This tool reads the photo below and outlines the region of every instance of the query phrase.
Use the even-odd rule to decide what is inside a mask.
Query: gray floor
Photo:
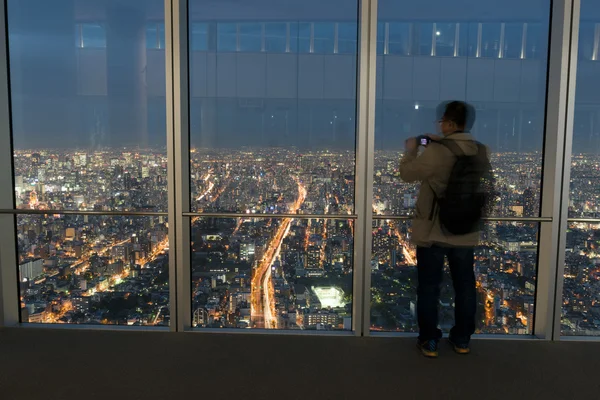
[[[449,347],[442,346],[440,358],[435,360],[425,359],[418,354],[413,339],[254,335],[187,334],[33,329],[0,329],[0,400],[38,399],[62,400],[115,399],[370,399],[596,399],[600,398],[600,343],[584,342],[548,343],[537,341],[474,340],[472,355],[456,356]]]

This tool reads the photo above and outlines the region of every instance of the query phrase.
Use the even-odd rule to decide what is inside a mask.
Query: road
[[[414,250],[410,249],[409,245],[401,234],[397,226],[394,229],[394,234],[398,237],[399,244],[402,248],[403,254],[406,261],[408,265],[412,266],[416,266],[416,254]]]
[[[254,273],[251,283],[251,320],[260,325],[258,321],[263,320],[264,327],[268,329],[277,329],[277,317],[275,309],[275,305],[274,290],[272,280],[272,271],[271,267],[279,255],[282,242],[289,232],[293,218],[284,218],[276,231]],[[298,180],[296,180],[298,185],[298,197],[288,212],[292,214],[297,212],[305,201],[307,191],[303,184]]]

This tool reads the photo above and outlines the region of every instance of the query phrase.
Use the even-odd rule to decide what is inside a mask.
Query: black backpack
[[[439,217],[442,229],[453,235],[462,235],[475,232],[480,230],[482,218],[488,215],[493,205],[494,189],[494,177],[485,146],[476,141],[478,151],[475,155],[469,156],[465,155],[459,145],[453,140],[442,140],[437,142],[450,150],[457,159],[451,171],[447,187],[443,195],[439,197],[434,193],[435,199],[432,209],[432,219],[437,204],[439,212]]]

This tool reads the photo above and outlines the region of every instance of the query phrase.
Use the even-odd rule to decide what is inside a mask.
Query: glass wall
[[[483,230],[475,261],[478,300],[477,333],[533,334],[538,258],[553,242],[538,251],[544,150],[544,138],[551,0],[493,2],[468,0],[378,1],[376,95],[360,106],[376,105],[372,214],[372,255],[367,265],[355,265],[355,228],[365,219],[355,208],[355,197],[364,195],[364,171],[356,171],[359,1],[351,0],[313,1],[296,4],[272,0],[238,1],[189,0],[189,110],[189,133],[190,144],[167,158],[167,84],[165,51],[170,35],[165,29],[164,0],[7,0],[13,170],[6,172],[14,182],[14,206],[5,212],[13,213],[17,259],[1,262],[16,271],[21,322],[168,326],[171,321],[169,271],[169,222],[186,223],[182,242],[191,265],[180,278],[192,293],[172,294],[191,307],[183,327],[312,330],[349,330],[362,324],[353,320],[353,292],[365,269],[370,275],[371,331],[416,332],[416,258],[410,223],[420,188],[397,177],[406,138],[437,131],[435,110],[439,102],[456,99],[472,103],[478,115],[472,134],[489,148],[499,191],[492,216]],[[562,335],[600,335],[598,247],[600,243],[599,176],[600,132],[599,89],[600,7],[593,0],[581,0],[575,107],[561,325]],[[445,331],[451,326],[453,307],[451,283],[447,275],[442,289],[440,325]],[[190,209],[177,209],[176,222],[169,219],[167,182],[189,199]],[[168,166],[189,158],[189,175],[180,182],[168,182]]]
[[[148,217],[42,214],[42,215],[17,215],[17,237],[19,260],[19,282],[22,307],[21,312],[22,322],[43,323],[103,324],[120,325],[168,325],[170,320],[168,273],[168,225],[165,217]]]
[[[126,2],[95,0],[22,1],[10,0],[8,4],[8,22],[14,154],[15,206],[19,214],[16,220],[19,280],[23,322],[140,325],[169,325],[167,186],[164,5],[161,0]],[[144,213],[148,216],[127,216],[129,212]],[[102,215],[103,212],[117,212],[123,215]],[[27,214],[31,209],[39,214]],[[71,211],[67,216],[59,211]]]
[[[197,218],[192,220],[192,271],[193,327],[214,328],[255,328],[309,330],[350,330],[352,313],[353,233],[354,225],[352,220],[315,218],[311,219],[238,217],[234,218]]]
[[[351,329],[352,266],[355,163],[358,2],[354,0],[337,0],[326,4],[309,1],[302,10],[282,3],[255,2],[251,13],[245,15],[237,3],[223,2],[217,7],[205,0],[190,0],[190,27],[205,26],[209,44],[206,49],[195,45],[198,34],[191,30],[190,77],[190,161],[191,211],[199,214],[192,221],[192,298],[193,326],[205,328],[317,329],[322,330]],[[311,215],[311,218],[264,218],[265,214]],[[230,218],[201,218],[204,212]],[[333,215],[347,215],[349,219],[326,219]],[[211,46],[215,35],[216,47]]]
[[[535,283],[536,279],[539,223],[501,222],[487,222],[482,232],[480,245],[475,250],[475,276],[477,284],[477,318],[476,333],[501,334],[533,334]],[[408,221],[377,219],[373,230],[372,267],[372,290],[371,330],[376,331],[418,332],[416,313],[417,282],[416,249],[411,242],[411,225]],[[440,327],[448,333],[454,322],[454,299],[453,286],[449,271],[446,265],[440,299]]]
[[[376,112],[373,211],[377,218],[395,218],[413,215],[420,185],[401,181],[397,174],[406,138],[437,132],[435,107],[444,100],[464,100],[476,108],[477,118],[472,132],[476,139],[488,146],[497,182],[498,197],[491,217],[509,218],[539,217],[543,154],[550,1],[537,1],[528,6],[506,9],[492,1],[480,2],[479,8],[466,12],[454,2],[435,0],[412,4],[381,0],[379,4]],[[537,224],[490,223],[486,228],[476,264],[478,289],[481,295],[479,312],[488,312],[485,306],[488,298],[495,299],[493,318],[480,316],[479,332],[526,334],[533,332],[523,321],[532,321],[533,308],[524,307],[533,301],[537,259]],[[372,310],[372,330],[415,330],[414,310],[416,281],[414,252],[410,250],[410,227],[377,219],[373,239]],[[452,304],[448,296],[444,301],[450,311]],[[388,262],[382,264],[382,255]]]
[[[600,244],[599,231],[600,217],[600,94],[597,89],[600,81],[600,67],[598,51],[600,44],[600,4],[594,1],[582,0],[581,11],[574,122],[570,182],[570,197],[568,201],[568,215],[570,219],[566,239],[566,248],[561,328],[563,335],[600,335],[600,317],[599,308],[600,294],[599,257],[596,250]],[[577,219],[598,220],[594,223],[577,221]]]

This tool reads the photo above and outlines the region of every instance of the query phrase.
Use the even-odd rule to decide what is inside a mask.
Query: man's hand
[[[416,151],[418,147],[417,139],[415,137],[411,137],[405,141],[405,147],[406,151],[411,152]]]

